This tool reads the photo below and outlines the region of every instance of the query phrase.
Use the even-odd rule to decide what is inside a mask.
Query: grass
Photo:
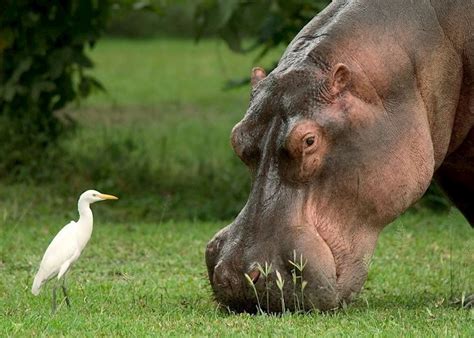
[[[269,336],[274,335],[297,336],[313,335],[348,336],[390,336],[395,335],[424,336],[472,336],[474,332],[474,311],[451,304],[451,300],[472,290],[474,256],[472,230],[457,212],[447,216],[438,216],[425,213],[407,213],[384,231],[378,245],[364,290],[354,303],[337,313],[274,316],[230,315],[219,309],[213,301],[203,260],[205,243],[223,223],[185,222],[142,223],[138,222],[106,223],[104,215],[109,208],[120,208],[128,202],[124,199],[113,205],[95,205],[96,225],[92,239],[81,258],[73,268],[68,280],[73,307],[70,311],[64,304],[54,316],[50,312],[51,287],[47,286],[38,297],[31,296],[30,290],[32,279],[44,249],[65,219],[54,214],[36,219],[27,214],[18,219],[3,206],[1,211],[0,256],[0,336],[60,335],[77,336],[131,335],[135,336],[154,335],[230,335]]]

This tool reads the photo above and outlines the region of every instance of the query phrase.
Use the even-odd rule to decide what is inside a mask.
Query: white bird
[[[79,220],[77,222],[73,221],[63,227],[51,242],[44,254],[38,271],[34,279],[31,291],[34,295],[38,295],[43,284],[56,276],[58,281],[63,278],[61,285],[68,307],[70,303],[65,283],[65,275],[72,265],[80,256],[82,251],[88,242],[91,236],[93,228],[93,215],[89,204],[104,200],[114,200],[119,199],[112,195],[103,194],[95,190],[89,190],[82,193],[78,201]],[[56,309],[56,285],[53,289],[53,313]]]

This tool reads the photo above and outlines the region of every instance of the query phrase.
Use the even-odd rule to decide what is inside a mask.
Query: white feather
[[[79,222],[72,221],[62,228],[52,241],[46,250],[41,262],[39,269],[35,277],[32,289],[32,293],[36,295],[39,294],[41,286],[48,280],[57,276],[62,266],[66,264],[70,267],[79,257],[83,247],[87,244],[89,237],[85,243],[80,243],[77,239],[77,233],[84,229],[78,228]]]
[[[38,295],[43,284],[49,280],[57,276],[58,279],[62,278],[72,265],[79,257],[82,251],[88,242],[91,236],[93,228],[93,216],[89,204],[106,199],[117,199],[115,196],[102,194],[94,190],[88,190],[81,195],[78,202],[78,209],[80,217],[77,222],[72,221],[63,227],[53,239],[45,252],[34,280],[31,291],[34,295]]]

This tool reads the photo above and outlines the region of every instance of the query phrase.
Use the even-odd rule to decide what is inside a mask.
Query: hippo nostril
[[[221,261],[214,267],[213,277],[213,281],[214,285],[221,287],[227,287],[229,283],[229,279]]]
[[[218,274],[215,272],[214,271],[213,279],[214,285],[221,287],[225,287],[228,286],[227,280],[220,274]]]
[[[256,284],[260,276],[260,272],[258,268],[256,268],[254,269],[248,273],[248,275],[254,284]]]

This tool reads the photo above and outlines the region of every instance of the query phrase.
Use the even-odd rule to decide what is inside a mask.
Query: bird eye
[[[94,197],[96,197],[98,195],[94,193],[93,196]]]

